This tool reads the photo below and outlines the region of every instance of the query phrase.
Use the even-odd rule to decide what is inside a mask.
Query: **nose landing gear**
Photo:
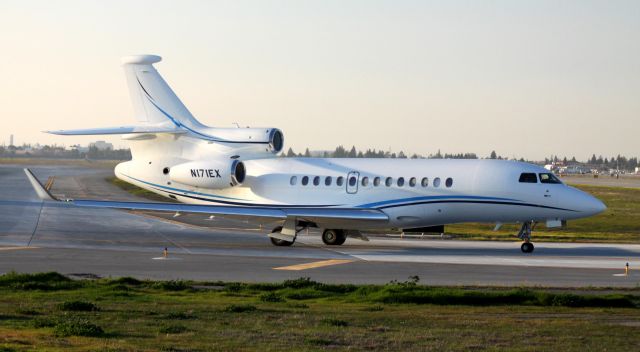
[[[521,251],[524,253],[532,253],[535,247],[531,241],[531,233],[533,228],[535,224],[533,221],[528,221],[523,223],[521,228],[517,236],[524,241],[521,246]]]

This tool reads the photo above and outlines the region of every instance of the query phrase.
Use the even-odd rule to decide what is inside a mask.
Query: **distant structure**
[[[109,150],[113,150],[113,145],[114,144],[103,141],[97,141],[95,142],[90,144],[90,147],[94,147],[101,151]]]
[[[14,136],[12,133],[10,136],[9,146],[13,146],[14,144]]]

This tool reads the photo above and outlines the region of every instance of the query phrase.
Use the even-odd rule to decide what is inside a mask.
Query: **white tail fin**
[[[137,55],[135,56],[129,56],[122,59],[130,95],[133,105],[135,117],[138,121],[155,124],[171,123],[177,127],[184,126],[191,128],[201,128],[206,126],[199,123],[188,110],[153,66],[153,64],[161,61],[161,57],[153,55]]]

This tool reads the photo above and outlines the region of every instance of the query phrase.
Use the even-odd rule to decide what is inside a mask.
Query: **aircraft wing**
[[[38,197],[44,201],[49,201],[61,206],[88,208],[105,208],[129,210],[155,211],[185,213],[198,213],[210,215],[251,218],[264,218],[276,220],[283,220],[294,219],[312,222],[324,227],[337,226],[348,224],[364,224],[374,222],[388,222],[388,216],[382,211],[375,209],[351,208],[298,208],[285,206],[279,207],[227,206],[150,202],[132,202],[89,200],[61,200],[51,195],[29,169],[24,169],[27,176]]]

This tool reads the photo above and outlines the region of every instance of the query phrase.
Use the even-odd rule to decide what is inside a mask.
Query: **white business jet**
[[[361,230],[398,229],[407,232],[443,232],[445,224],[475,222],[516,223],[523,224],[518,234],[523,241],[521,250],[526,253],[532,252],[531,231],[535,223],[543,222],[549,227],[560,227],[568,220],[591,216],[606,210],[605,205],[593,196],[564,184],[546,169],[532,164],[502,160],[295,158],[278,157],[284,146],[283,132],[276,128],[217,128],[205,126],[195,119],[152,65],[162,60],[158,55],[127,56],[122,60],[137,122],[134,126],[92,129],[48,131],[58,135],[122,135],[131,147],[132,160],[118,164],[114,173],[120,179],[173,200],[169,203],[84,200],[58,200],[50,194],[29,170],[25,171],[37,193],[45,201],[63,201],[62,206],[175,212],[275,220],[283,223],[268,235],[275,246],[291,246],[300,230],[312,227],[322,229],[322,241],[328,245],[342,245],[348,236],[366,239]]]

